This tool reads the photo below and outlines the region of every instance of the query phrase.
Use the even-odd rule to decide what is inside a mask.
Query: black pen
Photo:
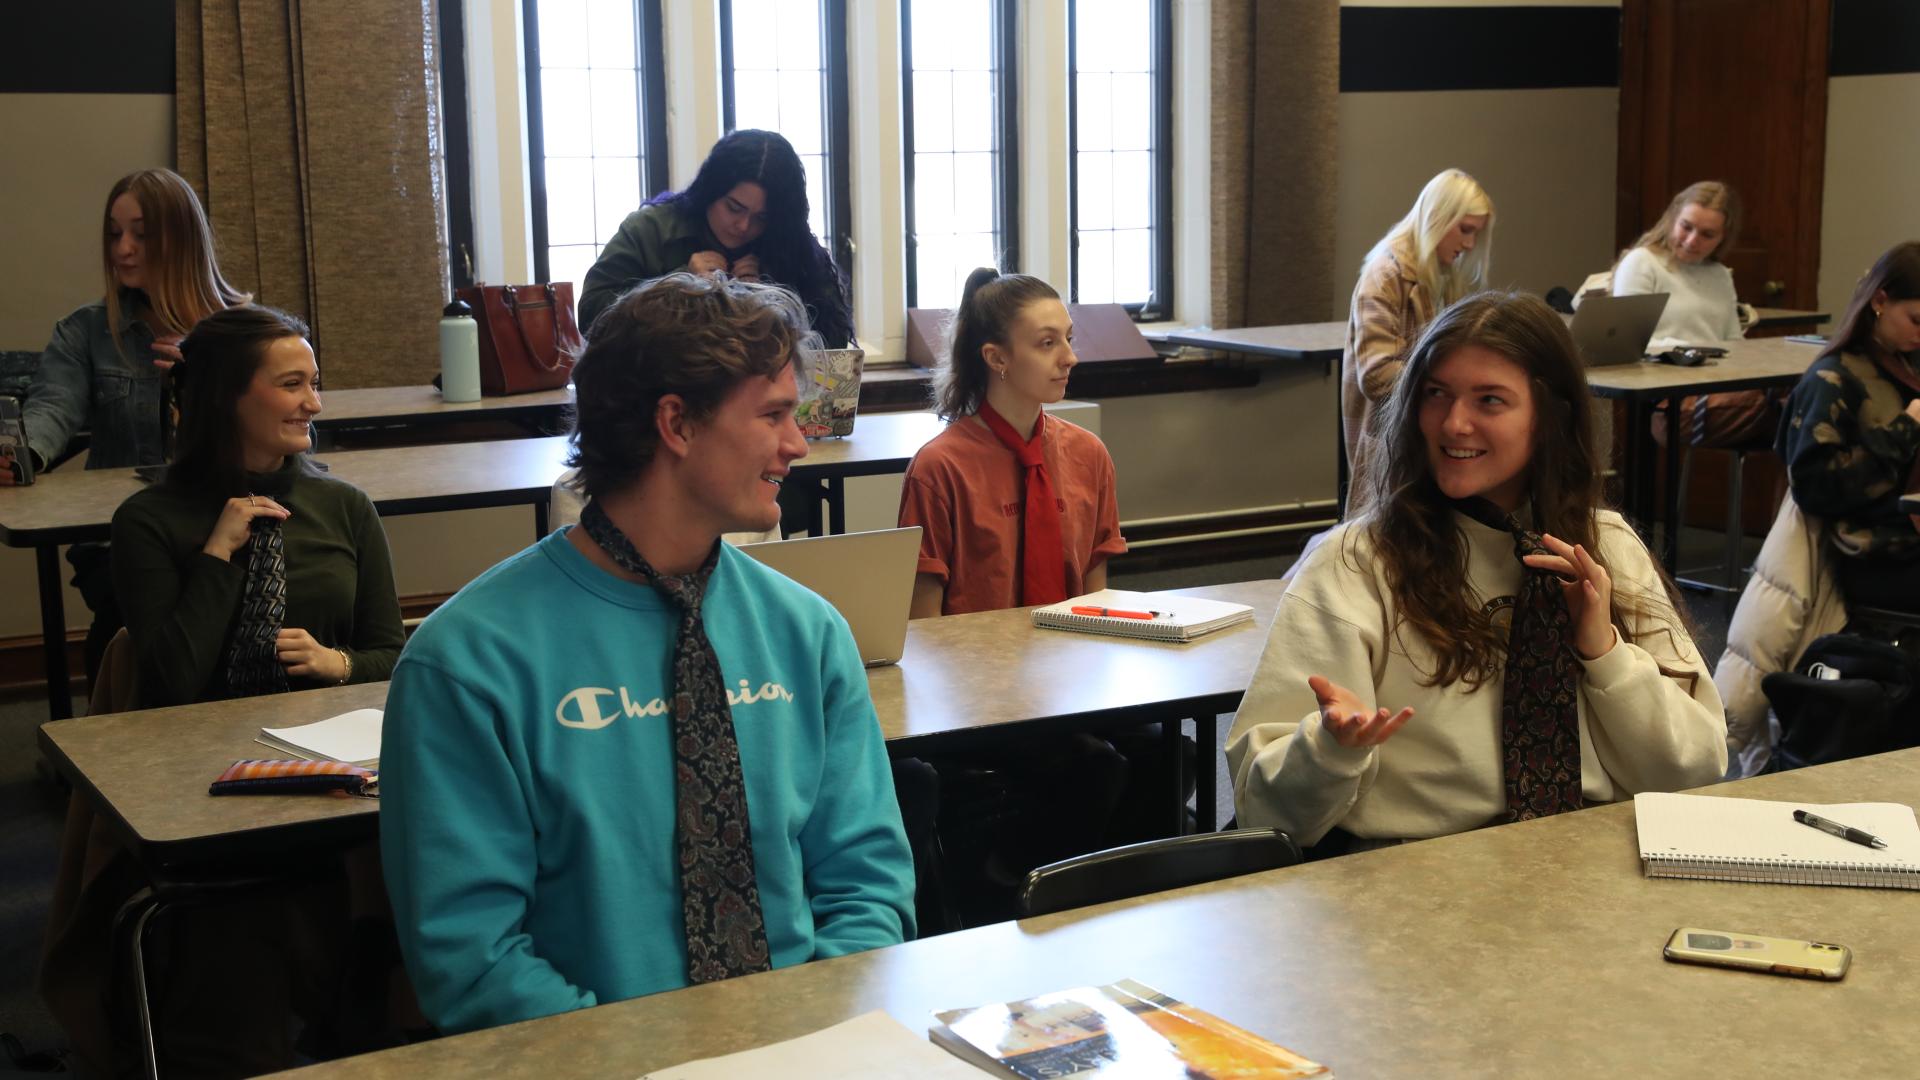
[[[1882,849],[1887,847],[1886,842],[1864,831],[1822,818],[1807,811],[1796,809],[1793,813],[1794,819],[1798,822],[1834,836],[1871,848]]]

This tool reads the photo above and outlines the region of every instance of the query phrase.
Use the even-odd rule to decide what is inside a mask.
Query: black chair
[[[1160,840],[1114,848],[1039,867],[1030,872],[1019,897],[1021,917],[1031,917],[1293,865],[1303,861],[1299,846],[1280,828],[1239,829]]]
[[[1920,613],[1920,612],[1852,605],[1848,609],[1847,630],[1887,642],[1910,652],[1920,652]]]

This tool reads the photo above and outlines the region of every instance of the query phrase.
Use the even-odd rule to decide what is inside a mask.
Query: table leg
[[[1640,533],[1644,541],[1651,547],[1654,539],[1651,512],[1652,461],[1655,455],[1651,440],[1649,412],[1644,401],[1638,398],[1628,398],[1626,407],[1624,429],[1618,436],[1624,439],[1624,475],[1622,502],[1631,523]]]
[[[1214,766],[1217,743],[1217,716],[1210,711],[1195,718],[1197,751],[1195,768],[1197,829],[1201,833],[1211,833],[1218,829],[1216,789]]]
[[[40,603],[44,661],[50,716],[54,720],[66,719],[72,716],[71,690],[67,662],[63,593],[58,544],[45,544],[36,548],[36,557]]]
[[[535,541],[537,542],[545,538],[549,531],[550,520],[549,516],[550,506],[550,500],[539,500],[534,503]]]
[[[826,501],[829,521],[828,528],[833,535],[843,534],[847,531],[846,524],[844,478],[837,476],[828,478],[824,486],[824,496]]]
[[[826,497],[826,484],[822,481],[808,481],[806,509],[807,536],[814,537],[824,535],[826,517],[823,513],[823,501]]]
[[[1677,395],[1667,398],[1665,405],[1668,436],[1665,458],[1665,490],[1663,500],[1665,528],[1665,538],[1663,546],[1663,562],[1669,573],[1678,573],[1679,541],[1682,519],[1678,492],[1681,452],[1679,441],[1682,435],[1680,423],[1681,398]]]
[[[1169,836],[1184,836],[1187,831],[1185,780],[1183,764],[1184,754],[1182,723],[1179,718],[1169,718],[1161,722],[1164,755],[1170,764],[1170,782],[1173,806],[1172,826]]]

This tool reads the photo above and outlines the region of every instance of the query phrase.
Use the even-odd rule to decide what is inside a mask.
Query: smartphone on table
[[[13,395],[0,395],[0,468],[9,468],[15,485],[28,485],[34,482],[33,457],[28,447],[24,428],[22,399]]]
[[[1831,981],[1843,978],[1851,962],[1851,949],[1842,945],[1689,927],[1674,930],[1662,953],[1670,961],[1719,966]]]

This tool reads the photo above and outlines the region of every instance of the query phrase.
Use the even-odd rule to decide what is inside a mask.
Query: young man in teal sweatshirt
[[[581,524],[553,534],[478,577],[423,624],[396,667],[386,709],[382,767],[381,849],[404,957],[426,1016],[444,1032],[471,1030],[897,942],[912,935],[913,869],[863,668],[845,622],[823,599],[719,542],[721,532],[772,528],[778,488],[806,447],[793,418],[804,311],[780,289],[673,274],[623,296],[596,331],[574,374],[579,403],[573,458],[589,501]]]

